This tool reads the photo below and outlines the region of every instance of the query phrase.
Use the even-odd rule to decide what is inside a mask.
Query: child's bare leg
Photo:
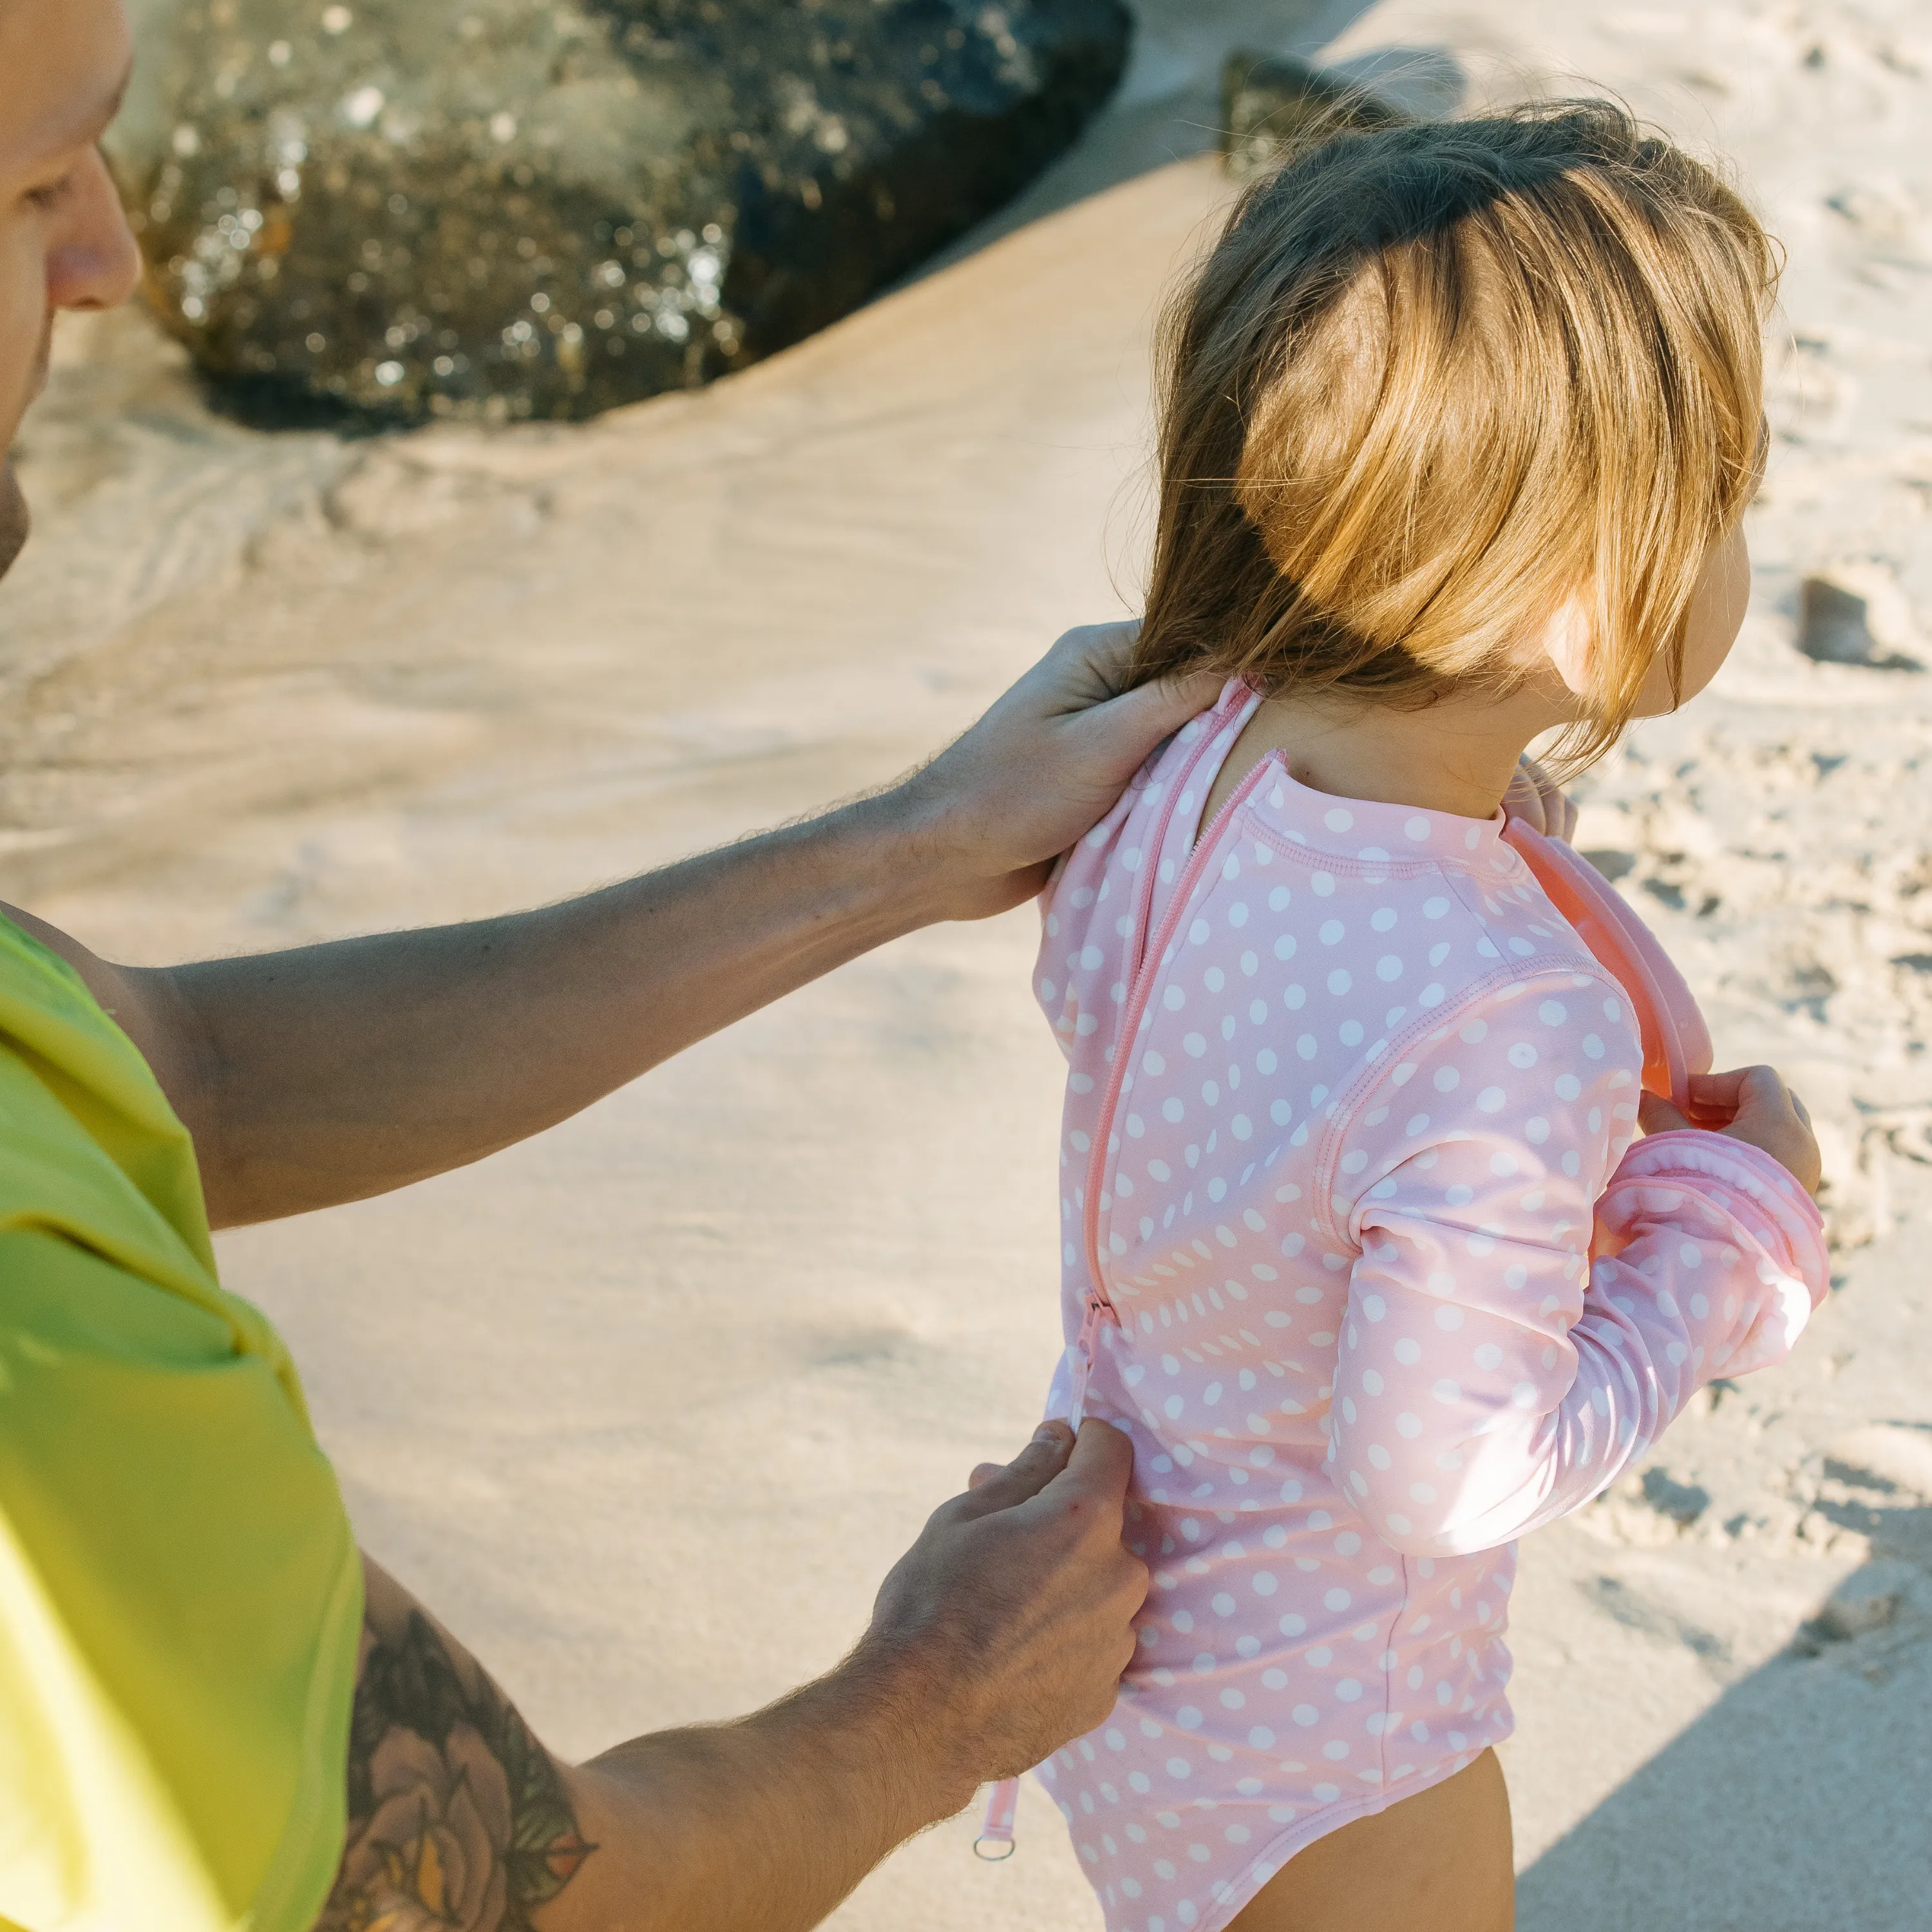
[[[1378,1814],[1345,1825],[1297,1855],[1232,1924],[1228,1932],[1510,1932],[1514,1923],[1512,1833],[1507,1794],[1501,1767],[1492,1751],[1488,1750],[1454,1777]]]

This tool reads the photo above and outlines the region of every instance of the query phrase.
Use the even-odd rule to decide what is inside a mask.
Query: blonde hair
[[[1678,689],[1684,615],[1708,553],[1742,517],[1761,464],[1762,329],[1778,274],[1774,245],[1736,194],[1712,172],[1605,101],[1546,104],[1472,121],[1331,133],[1245,190],[1200,272],[1172,302],[1161,328],[1160,499],[1152,580],[1135,667],[1136,680],[1209,668],[1268,690],[1348,691],[1390,703],[1420,703],[1474,680],[1506,692],[1526,674],[1520,650],[1570,599],[1580,599],[1591,635],[1586,715],[1560,748],[1574,770],[1614,743],[1660,656]]]

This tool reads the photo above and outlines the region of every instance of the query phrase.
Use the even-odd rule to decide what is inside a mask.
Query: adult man
[[[1204,700],[1192,688],[1112,694],[1120,639],[1070,638],[938,760],[889,791],[808,824],[550,910],[472,926],[164,971],[119,969],[22,914],[0,936],[0,1923],[96,1928],[526,1927],[803,1928],[817,1922],[891,1846],[1102,1718],[1131,1649],[1146,1574],[1120,1542],[1127,1447],[1105,1426],[1046,1429],[1015,1462],[942,1508],[885,1584],[868,1635],[831,1675],[740,1724],[638,1739],[580,1767],[552,1758],[462,1648],[398,1585],[359,1558],[273,1330],[215,1282],[207,1231],[372,1195],[472,1160],[555,1122],[691,1042],[898,932],[1016,904],[1108,803],[1148,748]],[[56,312],[112,305],[131,292],[139,261],[96,146],[124,87],[130,53],[119,0],[0,0],[0,440],[9,440],[44,377]],[[0,476],[0,570],[26,539],[26,510],[10,464]]]

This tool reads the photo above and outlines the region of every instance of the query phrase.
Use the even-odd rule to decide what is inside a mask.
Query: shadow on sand
[[[1726,1693],[1718,1702],[1522,1874],[1519,1885],[1520,1932],[1922,1932],[1932,1925],[1932,1508],[1906,1471],[1825,1462],[1815,1510],[1827,1520],[1870,1538],[1872,1556],[1782,1654]],[[1932,1460],[1932,1434],[1920,1425],[1894,1425],[1880,1433],[1924,1460]]]

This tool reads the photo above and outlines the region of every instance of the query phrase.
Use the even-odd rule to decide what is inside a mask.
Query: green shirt
[[[362,1609],[361,1566],[332,1472],[315,1441],[292,1364],[266,1318],[219,1286],[192,1144],[145,1062],[65,962],[0,919],[0,1922],[37,1932],[307,1932],[326,1900],[344,1843],[346,1742]]]

